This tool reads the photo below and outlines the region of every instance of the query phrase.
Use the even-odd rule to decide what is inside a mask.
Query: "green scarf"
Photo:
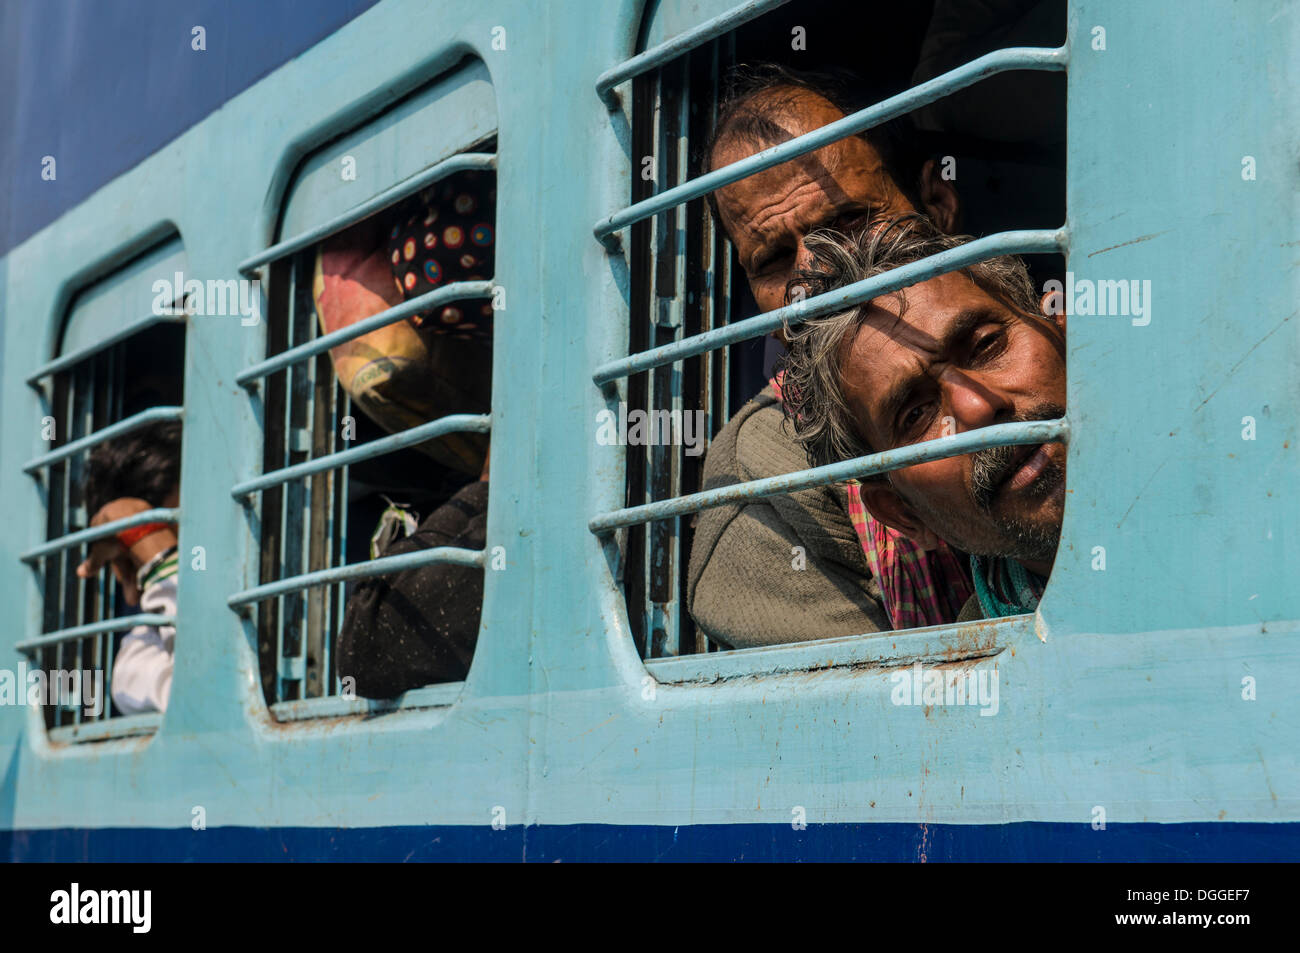
[[[985,557],[971,556],[971,567],[976,593],[985,618],[997,618],[1032,613],[1036,608],[1046,583],[1045,579],[1026,569],[1017,561],[1001,557]]]

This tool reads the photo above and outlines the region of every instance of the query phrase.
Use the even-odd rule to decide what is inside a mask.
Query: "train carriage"
[[[851,12],[809,0],[625,0],[556,4],[380,0],[159,147],[0,257],[4,425],[0,488],[7,510],[0,585],[12,612],[6,649],[14,696],[0,704],[0,854],[15,859],[1284,859],[1300,854],[1298,486],[1300,167],[1300,8],[1288,0],[1180,4],[1069,0],[1059,43],[994,49],[918,84],[870,31],[880,21],[923,30],[926,17],[879,2]],[[1077,315],[1068,326],[1068,416],[974,432],[768,480],[707,489],[689,448],[596,438],[622,406],[701,414],[711,438],[764,377],[764,338],[778,327],[1006,253],[1055,257],[1072,284],[1146,281],[1145,313]],[[693,515],[711,506],[828,484],[989,446],[1068,442],[1068,497],[1056,567],[1036,612],[1015,617],[727,651],[691,620],[684,596]],[[731,247],[704,208],[709,191],[989,81],[1032,81],[1057,76],[1065,127],[1057,220],[1007,223],[960,250],[773,313],[754,315]],[[493,178],[495,266],[334,332],[315,320],[313,291],[321,243],[467,171]],[[399,569],[436,562],[482,571],[481,623],[469,675],[377,701],[357,696],[337,662],[336,639],[351,585]],[[403,432],[346,434],[364,416],[331,373],[330,348],[453,301],[492,309],[490,406],[452,408]],[[854,50],[892,69],[890,90],[844,120],[709,173],[700,164],[726,67],[777,48]],[[486,545],[370,560],[364,491],[421,465],[414,447],[455,434],[488,435],[492,449]],[[183,421],[180,503],[93,528],[77,488],[87,453],[102,442],[164,419]],[[176,626],[175,675],[166,713],[124,714],[109,704],[27,704],[20,671],[110,671],[122,631],[141,622]],[[74,575],[88,543],[160,519],[180,527],[175,616],[124,609],[116,584]]]

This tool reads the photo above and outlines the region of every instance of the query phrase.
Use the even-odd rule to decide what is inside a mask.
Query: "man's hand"
[[[158,531],[142,539],[129,549],[123,547],[114,535],[92,543],[88,558],[76,568],[77,576],[84,579],[94,578],[106,565],[111,566],[129,604],[138,605],[140,594],[136,581],[138,569],[155,555],[176,542],[175,532],[170,529]],[[128,517],[155,507],[148,502],[140,498],[123,497],[105,503],[90,521],[92,527]]]

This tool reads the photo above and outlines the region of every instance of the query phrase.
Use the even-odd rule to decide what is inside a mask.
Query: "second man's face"
[[[913,205],[900,191],[874,147],[855,135],[720,189],[716,194],[719,216],[735,248],[759,308],[765,312],[784,306],[786,287],[796,270],[812,260],[800,242],[808,233],[821,227],[849,231],[852,225],[879,216],[889,217],[914,211]],[[791,137],[809,132],[844,117],[831,103],[809,92],[793,97],[795,119],[773,114],[772,121],[787,128]],[[711,167],[715,169],[741,160],[767,147],[725,138],[713,152]]]

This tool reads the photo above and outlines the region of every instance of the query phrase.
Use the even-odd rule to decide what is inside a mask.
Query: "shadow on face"
[[[944,275],[872,301],[859,327],[844,342],[840,356],[843,390],[860,435],[878,451],[1004,423],[1061,417],[1065,409],[1064,322],[1020,313],[997,299],[960,272]],[[1064,504],[1065,446],[1056,442],[1037,446],[996,448],[896,470],[887,481],[864,484],[863,501],[878,519],[929,546],[941,539],[962,550],[981,555],[1011,556],[1046,575],[1056,548]]]

